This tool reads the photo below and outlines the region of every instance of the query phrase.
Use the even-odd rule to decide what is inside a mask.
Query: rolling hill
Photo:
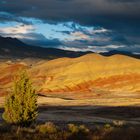
[[[130,57],[122,55],[114,55],[109,57],[101,56],[102,55],[91,53],[93,54],[89,54],[76,58],[61,58],[48,61],[44,60],[38,62],[34,65],[28,65],[24,62],[9,63],[5,63],[1,62],[0,77],[0,94],[3,95],[9,92],[12,81],[15,74],[17,73],[18,69],[25,68],[27,69],[32,80],[35,86],[39,93],[47,95],[50,94],[55,94],[62,93],[66,94],[73,93],[84,93],[88,92],[91,93],[95,93],[99,91],[112,92],[123,92],[140,93],[140,60]]]
[[[42,77],[46,76],[46,79],[42,85],[41,90],[41,92],[58,92],[79,91],[94,91],[94,89],[98,89],[113,90],[136,91],[140,91],[140,60],[125,56],[121,55],[116,55],[108,57],[105,57],[98,54],[87,54],[87,55],[79,57],[80,58],[62,58],[50,61],[47,63],[42,63],[36,66],[32,69],[31,68],[31,73],[34,74],[35,72],[35,79],[38,79],[38,77]]]

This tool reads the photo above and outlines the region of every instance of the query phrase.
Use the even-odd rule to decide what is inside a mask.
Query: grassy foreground
[[[79,125],[71,124],[65,125],[63,128],[62,126],[60,127],[56,125],[51,122],[47,122],[49,123],[41,124],[37,124],[27,128],[23,127],[21,127],[13,126],[5,124],[0,124],[0,140],[138,140],[140,139],[140,135],[139,130],[140,130],[140,126],[126,126],[120,122],[115,122],[112,125],[108,124],[100,126],[94,126],[89,128],[84,125]]]

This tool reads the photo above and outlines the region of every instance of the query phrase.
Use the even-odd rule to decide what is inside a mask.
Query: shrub
[[[89,133],[90,132],[88,128],[84,125],[80,125],[79,128],[81,132],[85,133]]]
[[[51,122],[50,122],[40,125],[37,126],[37,130],[42,133],[44,134],[49,133],[50,134],[59,132],[58,131],[58,127]]]
[[[84,125],[76,126],[78,125],[72,124],[68,124],[68,130],[72,133],[88,133],[89,131],[89,129]]]
[[[73,124],[68,124],[68,130],[72,133],[78,133],[79,131],[79,127],[77,125]]]
[[[126,124],[125,121],[121,120],[123,121],[119,120],[114,120],[113,123],[114,125],[120,127],[125,125]]]
[[[90,136],[89,129],[84,126],[86,125],[78,125],[72,124],[68,124],[68,129],[67,133],[69,134],[67,139],[70,140],[89,140],[89,134]]]
[[[102,130],[106,133],[113,131],[114,127],[109,124],[105,124]]]
[[[20,125],[24,126],[29,125],[36,119],[38,113],[37,110],[37,94],[35,94],[35,90],[33,89],[32,84],[26,72],[24,71],[23,73],[22,71],[19,77],[14,83],[14,87],[12,93],[8,95],[8,96],[5,102],[5,110],[3,114],[3,119],[8,123]]]

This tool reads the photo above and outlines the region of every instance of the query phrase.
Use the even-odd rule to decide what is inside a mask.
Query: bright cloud
[[[91,46],[81,47],[83,48],[76,46],[78,47],[69,47],[61,46],[60,48],[65,50],[78,51],[84,51],[82,52],[88,51],[100,53],[105,52],[109,52],[107,51],[114,49],[127,47],[123,45],[117,46],[119,45],[107,45],[105,46]]]
[[[121,50],[126,51],[124,50],[133,51],[137,52],[138,49],[139,51],[139,44],[138,46],[134,45],[131,47],[130,45],[129,47],[125,45],[126,41],[123,37],[116,33],[110,30],[106,29],[102,27],[93,27],[83,26],[73,22],[62,23],[54,24],[48,23],[44,23],[38,20],[32,19],[23,19],[29,22],[32,22],[32,24],[25,24],[17,22],[13,22],[4,24],[0,23],[0,35],[7,37],[12,37],[17,38],[28,44],[36,46],[49,47],[54,47],[66,50],[79,51],[87,51],[100,52],[104,52],[112,50]],[[120,41],[125,43],[123,44],[122,42],[122,44],[117,40],[122,40]]]
[[[72,32],[69,36],[69,40],[72,40],[70,41],[75,40],[79,40],[83,39],[86,40],[90,40],[92,38],[90,36],[83,33],[84,32],[77,31],[79,32]]]
[[[0,33],[3,34],[5,35],[3,36],[9,36],[9,35],[16,38],[21,38],[21,39],[26,37],[22,35],[25,34],[26,34],[34,31],[35,29],[36,28],[31,25],[27,25],[19,24],[18,25],[11,27],[0,27]]]

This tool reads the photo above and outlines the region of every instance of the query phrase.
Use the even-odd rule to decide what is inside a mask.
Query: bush
[[[112,130],[113,132],[114,127],[109,124],[105,124],[103,128],[101,130],[103,134],[110,133]]]
[[[89,129],[84,126],[86,125],[78,125],[72,124],[68,124],[68,129],[67,133],[70,134],[68,136],[68,140],[90,140],[88,139],[90,134],[89,132]]]
[[[46,123],[46,124],[35,126],[31,128],[29,126],[28,128],[10,125],[8,124],[0,124],[0,140],[138,140],[140,139],[140,135],[139,131],[140,127],[139,125],[135,126],[119,127],[114,127],[111,130],[112,126],[108,125],[102,126],[102,125],[92,128],[88,134],[87,132],[87,128],[83,125],[78,126],[73,124],[69,125],[72,130],[74,129],[72,128],[76,128],[76,131],[71,131],[62,127],[61,129],[61,126],[58,130],[58,127],[52,123]],[[42,134],[42,127],[43,129],[44,127],[46,132],[44,132],[44,128]],[[78,132],[77,130],[78,128]]]
[[[22,72],[18,79],[14,81],[14,87],[12,93],[8,95],[8,96],[5,102],[5,111],[3,114],[3,118],[7,123],[20,125],[22,126],[26,126],[31,124],[36,118],[38,113],[37,110],[37,94],[35,94],[35,90],[33,89],[32,84],[26,72]]]
[[[72,133],[88,133],[89,131],[89,129],[84,125],[76,126],[78,125],[72,124],[68,124],[68,130]]]
[[[37,126],[37,130],[42,133],[44,134],[48,133],[49,134],[57,133],[58,131],[58,127],[51,122],[50,122],[40,125]]]
[[[79,128],[81,132],[85,133],[89,133],[90,132],[88,128],[84,125],[80,125]]]
[[[77,125],[73,124],[68,124],[68,130],[72,133],[78,133],[79,131],[79,127]]]
[[[127,123],[124,121],[118,120],[114,120],[113,123],[115,126],[121,127],[125,125]]]

